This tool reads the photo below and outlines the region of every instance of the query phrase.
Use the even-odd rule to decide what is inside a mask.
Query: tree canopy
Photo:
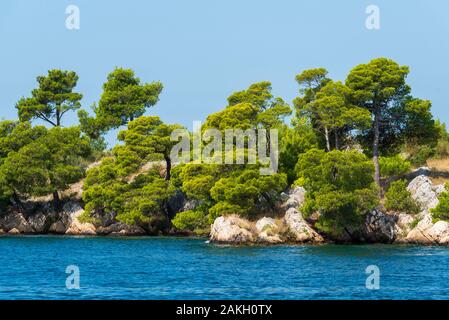
[[[73,92],[78,80],[78,75],[72,71],[55,70],[49,70],[47,76],[38,76],[37,81],[39,85],[36,89],[32,90],[31,97],[20,99],[16,106],[21,121],[40,119],[54,126],[60,126],[62,117],[66,112],[75,110],[81,107],[80,101],[82,98],[82,94]]]
[[[171,153],[172,148],[177,142],[171,140],[171,135],[174,130],[184,128],[179,125],[167,125],[162,122],[159,117],[151,116],[142,116],[128,123],[128,130],[121,131],[118,136],[118,139],[125,142],[126,146],[137,153],[142,158],[149,160],[156,160],[161,157],[165,162],[166,166],[165,180],[170,180],[171,165],[170,151]]]
[[[97,120],[100,127],[105,129],[114,128],[124,125],[145,113],[146,109],[156,104],[163,87],[160,82],[144,83],[137,77],[131,69],[117,68],[107,76],[107,80],[103,86],[103,92],[99,101],[98,106],[95,110]]]
[[[55,127],[48,130],[37,139],[27,144],[18,150],[10,152],[0,168],[0,181],[14,193],[25,196],[40,196],[49,194],[53,194],[56,207],[59,207],[59,198],[58,191],[65,190],[69,185],[78,181],[84,176],[84,168],[81,164],[82,160],[88,157],[91,152],[89,141],[85,137],[81,137],[80,131],[77,127],[65,128]]]
[[[317,149],[312,149],[300,155],[296,168],[298,179],[296,184],[304,186],[307,190],[305,202],[302,209],[306,216],[319,211],[320,216],[316,226],[323,231],[333,235],[346,234],[351,236],[351,230],[360,226],[366,214],[377,206],[379,202],[373,178],[373,165],[365,155],[355,151],[336,151],[327,152]]]

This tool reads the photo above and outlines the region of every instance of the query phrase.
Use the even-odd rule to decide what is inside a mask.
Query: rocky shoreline
[[[306,191],[301,187],[297,187],[283,195],[285,200],[279,208],[281,214],[274,217],[265,216],[253,222],[236,215],[223,216],[216,219],[212,225],[209,238],[211,242],[241,245],[250,245],[259,244],[263,245],[288,243],[307,244],[338,243],[389,243],[398,244],[449,245],[449,222],[443,221],[433,222],[430,212],[438,203],[438,195],[444,191],[444,185],[434,185],[429,177],[431,171],[426,168],[421,168],[411,174],[408,189],[411,193],[413,198],[421,204],[422,211],[417,214],[410,214],[403,212],[384,212],[380,209],[376,209],[366,215],[365,223],[356,230],[346,230],[345,234],[337,238],[321,233],[313,227],[316,217],[305,219],[298,209],[302,205]],[[23,208],[11,210],[0,214],[0,235],[5,236],[11,235],[36,234],[73,235],[80,236],[134,236],[155,235],[139,226],[130,226],[118,221],[112,216],[106,216],[95,222],[81,222],[80,218],[84,211],[80,200],[75,200],[66,201],[60,213],[55,212],[50,202],[43,202],[29,203]],[[184,233],[172,232],[164,235],[182,235],[192,236]],[[183,203],[184,207],[190,207],[192,203]]]
[[[444,185],[434,185],[429,177],[431,171],[427,168],[421,168],[410,175],[410,181],[407,188],[415,200],[421,204],[421,211],[417,214],[410,214],[403,212],[385,212],[379,209],[375,209],[366,215],[365,222],[358,230],[346,230],[346,234],[337,238],[325,234],[321,234],[313,227],[314,219],[305,219],[298,209],[304,201],[305,190],[299,186],[289,192],[287,201],[282,205],[286,215],[281,219],[276,219],[264,217],[255,222],[251,222],[237,216],[230,216],[217,218],[211,228],[211,241],[222,243],[249,244],[308,243],[312,244],[329,243],[376,243],[438,245],[445,246],[449,245],[449,222],[443,221],[433,222],[430,210],[438,204],[438,196],[445,190]]]

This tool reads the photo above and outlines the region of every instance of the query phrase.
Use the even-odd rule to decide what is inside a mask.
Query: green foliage
[[[293,103],[297,111],[302,109],[305,105],[313,101],[317,92],[331,80],[327,77],[328,71],[323,68],[316,68],[312,69],[306,70],[296,76],[295,79],[300,87],[299,90],[300,95],[294,99]]]
[[[445,221],[449,221],[449,192],[445,191],[440,194],[438,198],[439,202],[437,206],[435,208],[431,209],[432,217],[434,221],[442,220]],[[448,189],[449,191],[449,184],[447,183],[446,183],[445,187],[447,191]]]
[[[179,125],[167,125],[162,122],[159,117],[151,116],[142,116],[130,122],[129,122],[127,130],[120,131],[117,138],[126,143],[127,150],[131,151],[146,161],[163,159],[166,163],[166,180],[170,179],[171,164],[170,153],[172,148],[177,142],[170,139],[171,134],[174,130],[183,128]]]
[[[350,72],[346,81],[346,85],[353,90],[353,99],[359,104],[367,106],[371,106],[376,110],[384,111],[391,106],[390,103],[401,98],[405,98],[411,89],[405,84],[405,79],[409,72],[409,68],[405,66],[400,66],[393,60],[385,58],[372,59],[368,64],[361,64],[353,68]]]
[[[139,174],[130,182],[120,174],[120,170],[115,159],[111,158],[105,158],[100,166],[90,169],[84,183],[83,198],[86,212],[92,213],[96,212],[102,214],[116,213],[116,219],[127,224],[146,224],[150,223],[152,218],[165,216],[169,198],[174,195],[175,190],[168,181],[161,177],[158,168],[151,169],[147,173]]]
[[[412,143],[416,145],[425,145],[432,148],[435,148],[438,141],[443,133],[442,130],[433,118],[431,111],[431,103],[429,100],[425,100],[414,98],[409,98],[404,105],[404,121],[405,125],[402,134],[407,144]]]
[[[102,128],[99,124],[94,117],[90,117],[88,112],[85,110],[79,110],[78,112],[78,116],[81,130],[87,135],[93,139],[97,139],[101,137],[102,132]]]
[[[307,215],[318,211],[320,216],[317,227],[326,232],[337,235],[343,233],[346,228],[360,225],[366,213],[376,207],[378,203],[377,190],[374,185],[372,176],[373,168],[372,162],[364,155],[356,151],[337,151],[325,152],[324,150],[312,149],[300,155],[296,168],[298,180],[307,190],[305,203],[301,209]]]
[[[119,197],[124,200],[116,219],[130,225],[142,222],[151,222],[151,218],[166,214],[167,207],[169,198],[174,195],[174,190],[166,179],[160,176],[159,170],[153,169],[147,173],[138,175],[130,184],[129,191]]]
[[[228,173],[230,167],[210,164],[195,164],[188,164],[178,167],[179,171],[178,176],[179,184],[182,191],[190,198],[203,201],[210,203],[212,199],[209,192],[215,183],[222,175],[226,176]]]
[[[203,127],[205,129],[210,128],[214,128],[223,131],[230,128],[246,130],[245,129],[253,128],[256,121],[258,109],[251,104],[247,103],[242,103],[232,106],[230,106],[216,113],[209,115],[206,120]]]
[[[49,123],[54,126],[60,126],[62,117],[66,112],[80,108],[81,94],[72,92],[77,83],[78,77],[76,73],[71,71],[53,70],[49,70],[47,76],[38,76],[37,80],[39,87],[33,90],[30,98],[23,98],[17,103],[16,107],[21,121],[26,121],[38,118]]]
[[[134,72],[130,69],[117,68],[107,76],[107,80],[103,86],[103,91],[97,108],[95,108],[96,118],[96,127],[105,130],[118,127],[143,115],[146,109],[156,104],[163,87],[160,82],[145,83],[141,83],[140,79],[135,76]]]
[[[290,185],[296,179],[295,166],[298,160],[299,155],[313,148],[318,147],[318,139],[312,127],[308,123],[304,121],[306,119],[299,119],[293,127],[283,126],[279,131],[280,140],[279,141],[279,167],[281,172],[287,174],[288,182]]]
[[[354,129],[363,129],[369,127],[371,119],[370,114],[367,110],[350,104],[349,99],[351,93],[350,89],[340,82],[334,82],[330,80],[315,94],[315,99],[298,109],[301,115],[309,117],[313,122],[316,128],[325,135],[326,143],[326,147],[329,152],[331,148],[330,143],[330,135],[333,134],[335,139],[334,146],[338,150],[340,141],[339,135],[344,131],[350,131]]]
[[[271,92],[271,82],[259,82],[252,85],[246,90],[233,93],[228,99],[229,105],[224,109],[208,116],[202,129],[213,128],[223,131],[226,129],[241,129],[258,128],[260,127],[265,129],[276,128],[283,125],[283,119],[291,113],[290,107],[280,98],[273,96]]]
[[[404,145],[403,149],[409,154],[408,159],[413,165],[418,166],[425,165],[427,160],[434,156],[444,156],[446,150],[447,134],[444,125],[443,126],[438,122],[434,120],[430,111],[431,107],[431,102],[427,100],[415,99],[410,98],[406,101],[403,114],[405,126],[401,134],[404,141]]]
[[[306,121],[315,132],[320,134],[317,142],[324,145],[324,133],[320,127],[319,124],[315,118],[313,113],[309,112],[305,107],[315,100],[317,92],[331,80],[327,76],[328,73],[326,69],[322,68],[312,69],[306,70],[296,76],[295,79],[299,86],[299,95],[292,101],[295,108],[295,116],[292,121],[293,125],[302,124]]]
[[[438,158],[445,158],[449,156],[449,141],[445,139],[440,139],[437,143],[437,145],[435,149],[435,156]]]
[[[170,170],[169,154],[173,144],[170,140],[171,131],[180,127],[176,125],[166,125],[158,117],[142,116],[128,123],[128,128],[120,132],[118,138],[125,143],[117,146],[112,150],[112,157],[104,158],[100,166],[93,168],[89,171],[84,184],[83,199],[86,204],[86,211],[90,212],[111,213],[117,213],[117,220],[129,224],[149,224],[154,218],[167,221],[168,200],[175,194],[175,187],[169,182]],[[165,177],[161,177],[161,168],[155,162],[148,172],[132,177],[146,162],[163,159],[167,161]]]
[[[380,175],[378,159],[380,152],[384,153],[395,152],[398,146],[402,143],[400,130],[404,125],[404,103],[408,100],[410,89],[405,80],[410,68],[404,66],[400,66],[391,59],[382,58],[372,59],[369,63],[359,65],[352,69],[346,79],[346,85],[352,90],[351,99],[355,105],[368,110],[372,116],[372,124],[369,129],[364,132],[361,137],[362,143],[367,147],[371,148],[375,167],[375,182],[380,187]]]
[[[225,209],[229,213],[230,208],[234,208],[239,215],[248,215],[255,212],[256,204],[262,200],[266,207],[272,208],[278,199],[278,194],[287,187],[286,174],[277,174],[261,176],[258,169],[248,169],[233,172],[229,177],[219,179],[210,190],[211,198],[217,202],[211,210],[216,216],[222,211],[217,209]]]
[[[435,148],[435,156],[439,158],[444,158],[449,156],[449,135],[446,128],[446,125],[438,120],[436,120],[435,123],[436,130],[437,130],[439,134],[439,138],[437,142],[437,144]]]
[[[279,193],[287,187],[287,178],[285,174],[277,174],[262,176],[260,174],[258,166],[252,166],[248,165],[244,166],[195,164],[187,164],[182,166],[176,174],[176,179],[181,186],[181,190],[190,198],[200,200],[203,204],[203,209],[209,216],[209,221],[212,222],[218,216],[229,214],[250,215],[255,213],[259,210],[270,210],[279,199]]]
[[[370,111],[373,117],[373,124],[369,130],[365,130],[359,139],[366,148],[372,148],[372,156],[378,153],[377,148],[383,155],[390,155],[398,152],[402,144],[421,146],[425,144],[428,148],[409,158],[413,164],[423,164],[425,158],[430,156],[439,136],[439,131],[436,126],[430,111],[431,105],[430,101],[410,97],[410,87],[406,84],[405,79],[409,71],[408,67],[399,65],[391,59],[379,58],[371,61],[367,64],[358,65],[351,71],[347,78],[346,83],[353,91],[351,100],[357,105]]]
[[[265,82],[254,83],[246,90],[233,93],[228,99],[229,107],[227,108],[243,103],[247,103],[256,108],[258,112],[255,120],[258,126],[267,129],[278,127],[283,124],[283,119],[287,116],[291,114],[291,109],[281,98],[273,96],[271,92],[272,88],[270,82],[265,81]],[[236,128],[232,125],[224,128]]]
[[[190,211],[179,212],[172,221],[173,224],[178,230],[189,231],[193,232],[197,234],[207,234],[207,229],[209,222],[207,218],[203,212],[188,210]]]
[[[417,217],[411,222],[409,226],[411,231],[413,229],[418,225],[418,224],[421,220],[421,219],[419,216]]]
[[[380,157],[379,161],[380,167],[380,172],[382,177],[399,176],[405,174],[410,171],[411,167],[411,162],[404,160],[400,155],[396,155],[391,157]]]
[[[408,159],[414,166],[417,166],[426,165],[427,160],[432,157],[435,153],[435,149],[434,149],[430,146],[425,146],[427,145],[418,146],[417,144],[416,148],[412,149],[413,151],[410,155]]]
[[[34,195],[38,196],[45,195],[52,193],[57,197],[57,191],[66,189],[69,185],[78,181],[84,176],[84,169],[82,165],[83,158],[87,158],[91,153],[90,145],[88,139],[80,136],[80,130],[76,127],[66,128],[54,127],[32,142],[24,146],[17,151],[10,152],[4,162],[0,169],[0,179],[1,183],[11,190],[26,197]]]
[[[287,185],[287,178],[285,174],[276,174],[269,176],[260,176],[259,165],[250,164],[242,165],[189,164],[188,164],[178,167],[174,175],[174,183],[190,198],[198,200],[202,203],[201,213],[207,215],[210,223],[217,217],[226,214],[250,215],[261,209],[270,210],[279,199],[279,194]],[[283,122],[283,118],[291,113],[290,107],[282,99],[273,97],[271,90],[271,84],[267,82],[254,83],[246,90],[233,93],[228,99],[229,106],[220,111],[208,116],[202,128],[203,130],[213,128],[222,131],[229,129],[242,129],[240,130],[263,128],[267,129],[276,128],[283,130],[288,130]],[[301,146],[291,146],[301,138],[291,138],[289,148],[301,148]],[[284,160],[289,157],[284,152]]]
[[[182,126],[165,124],[156,116],[142,116],[148,108],[156,104],[163,87],[160,82],[144,83],[129,69],[117,68],[108,75],[98,104],[93,104],[91,114],[85,110],[78,110],[79,127],[60,128],[64,113],[80,108],[81,94],[74,92],[78,79],[74,71],[50,70],[47,75],[38,77],[38,88],[33,90],[30,97],[20,99],[17,106],[20,121],[0,121],[0,200],[51,194],[59,201],[58,192],[85,177],[85,165],[105,149],[104,133],[111,129],[129,125],[117,135],[122,143],[114,147],[98,166],[89,170],[82,189],[86,212],[82,221],[95,221],[103,215],[115,214],[116,219],[127,224],[138,224],[149,230],[155,224],[168,229],[171,217],[169,201],[180,190],[190,199],[199,200],[195,210],[178,213],[171,223],[179,229],[203,234],[216,217],[227,214],[236,214],[252,217],[261,212],[274,211],[281,193],[294,181],[307,189],[306,200],[302,208],[306,215],[319,211],[320,217],[316,225],[320,230],[337,235],[361,224],[367,212],[377,206],[380,177],[399,176],[409,171],[411,165],[422,165],[431,156],[449,156],[449,136],[444,125],[432,118],[430,101],[412,97],[405,81],[409,69],[387,58],[379,58],[352,68],[344,83],[331,80],[325,68],[308,69],[296,76],[300,94],[293,101],[296,113],[289,127],[284,119],[291,114],[291,107],[281,98],[273,95],[270,81],[253,83],[248,88],[230,94],[225,108],[208,116],[201,130],[213,128],[222,132],[227,129],[277,129],[279,133],[279,173],[266,176],[260,174],[261,163],[232,165],[202,164],[188,163],[172,167],[170,151],[177,142],[169,140],[171,133]],[[387,193],[385,205],[391,210],[416,212],[419,208],[406,189],[403,180],[392,183]],[[439,205],[433,211],[435,219],[449,219],[449,196],[443,192]],[[32,126],[29,121],[39,118],[55,127]],[[367,155],[354,151],[342,151],[360,145]],[[398,154],[401,148],[410,156],[404,161]],[[236,158],[239,144],[235,141],[232,151]],[[374,155],[374,165],[368,158]],[[153,161],[150,169],[146,164]]]
[[[420,206],[412,197],[410,191],[407,190],[407,180],[399,180],[391,183],[385,196],[385,209],[393,211],[404,212],[412,214],[417,214],[420,210]]]
[[[115,162],[113,157],[103,159],[100,165],[90,169],[87,173],[86,179],[84,180],[83,193],[82,197],[85,203],[85,211],[89,213],[96,211],[103,213],[115,212],[121,209],[122,203],[120,196],[129,190],[129,186],[124,179],[120,179],[119,173],[115,165]]]
[[[32,127],[30,123],[28,122],[2,121],[0,124],[0,163],[7,157],[9,153],[13,151],[17,151],[24,146],[31,143],[47,133],[46,127],[40,126]]]
[[[47,131],[45,127],[41,126],[32,127],[29,122],[19,122],[6,120],[1,122],[0,123],[0,167],[4,162],[5,160],[11,152],[17,152],[23,147],[31,143],[42,136],[46,134]],[[10,182],[14,178],[6,176],[4,170],[2,174],[1,166],[0,168],[0,201],[2,204],[7,203],[10,197],[15,197],[18,201],[18,196],[17,191],[12,188]]]

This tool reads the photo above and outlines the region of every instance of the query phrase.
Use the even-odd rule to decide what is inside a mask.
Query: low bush
[[[412,198],[411,194],[407,189],[407,184],[406,180],[399,180],[391,183],[385,196],[386,197],[385,206],[387,210],[405,212],[415,214],[420,211],[420,205]]]
[[[417,166],[426,165],[426,161],[430,158],[435,154],[435,150],[432,148],[428,146],[420,146],[416,152],[412,154],[411,155],[408,160],[415,166]]]
[[[438,196],[439,201],[438,205],[435,208],[431,209],[432,216],[434,221],[442,220],[449,221],[449,192],[443,192]],[[447,183],[446,185],[446,189],[447,191],[449,186]]]
[[[207,233],[208,223],[208,219],[206,215],[202,212],[198,211],[188,210],[189,211],[179,212],[172,221],[173,225],[179,230],[193,232],[197,234],[203,234]]]
[[[403,159],[400,155],[395,155],[397,156],[389,157],[380,157],[379,162],[381,176],[384,177],[396,176],[404,174],[410,171],[411,167],[411,163],[410,162]]]

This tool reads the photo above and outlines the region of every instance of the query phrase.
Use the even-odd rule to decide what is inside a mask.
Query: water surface
[[[449,248],[439,247],[385,245],[344,245],[247,247],[219,246],[207,243],[202,239],[172,238],[153,238],[147,237],[129,238],[25,236],[21,237],[0,237],[0,299],[419,299],[449,299]],[[368,290],[365,285],[366,277],[365,270],[368,265],[378,265],[380,273],[380,290]],[[80,269],[80,289],[66,289],[66,267],[74,264]]]

